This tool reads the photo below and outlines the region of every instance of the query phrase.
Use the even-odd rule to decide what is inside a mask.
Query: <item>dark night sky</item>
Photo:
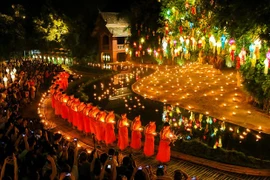
[[[71,0],[51,0],[52,4],[57,5],[60,11],[61,10],[65,10],[77,12],[86,10],[90,11],[95,9],[99,9],[102,11],[109,11],[113,12],[114,11],[118,12],[123,11],[128,8],[132,2],[137,0],[75,0],[77,1]],[[10,11],[11,7],[11,4],[22,4],[34,9],[39,7],[47,1],[48,0],[0,0],[0,12],[4,13]]]

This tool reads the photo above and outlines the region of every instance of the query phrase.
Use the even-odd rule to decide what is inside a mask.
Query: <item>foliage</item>
[[[255,103],[261,108],[265,110],[268,114],[269,112],[269,104],[270,96],[269,92],[270,86],[270,78],[269,76],[264,74],[264,65],[262,61],[257,60],[256,66],[255,67],[251,67],[251,63],[249,60],[244,67],[242,65],[241,72],[243,76],[243,82],[244,88],[248,93],[250,95],[254,98]]]
[[[46,18],[47,19],[43,19],[37,18],[34,22],[36,25],[37,30],[43,34],[44,34],[44,37],[42,37],[48,41],[54,41],[59,43],[63,42],[63,36],[69,32],[68,28],[65,22],[61,18],[56,16],[56,14],[54,14],[50,13]]]
[[[161,26],[157,23],[157,19],[159,19],[160,5],[156,0],[147,0],[149,1],[141,0],[132,0],[129,7],[125,11],[121,12],[120,16],[126,17],[129,19],[131,35],[128,39],[130,49],[135,61],[141,62],[142,59],[147,60],[154,62],[155,61],[148,56],[147,51],[152,51],[152,53],[160,47],[159,41],[162,34],[157,33],[157,29]],[[141,52],[137,59],[136,51],[137,52]]]
[[[249,156],[247,156],[243,153],[233,150],[226,150],[222,148],[214,149],[201,142],[197,139],[193,139],[195,140],[186,141],[186,140],[181,141],[177,141],[175,146],[172,149],[188,154],[199,157],[224,163],[254,168],[262,168],[262,169],[266,168],[270,168],[270,161],[266,160],[257,159],[253,157]]]
[[[24,37],[25,33],[22,23],[21,19],[15,17],[11,15],[3,14],[0,13],[0,59],[7,59],[11,56],[15,54],[17,53],[15,52],[22,50],[23,48]]]
[[[243,36],[252,34],[253,37],[259,37],[263,40],[269,41],[270,39],[269,32],[270,34],[269,23],[269,18],[270,12],[269,10],[270,6],[270,2],[267,0],[256,1],[250,0],[239,0],[235,1],[225,0],[211,0],[213,1],[205,0],[201,0],[202,8],[207,12],[211,12],[211,21],[209,21],[212,25],[222,29],[226,29],[229,34],[237,39],[242,38]]]

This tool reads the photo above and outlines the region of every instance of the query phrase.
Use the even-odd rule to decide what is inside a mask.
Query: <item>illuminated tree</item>
[[[46,20],[37,18],[34,22],[36,25],[37,30],[42,33],[43,33],[44,37],[42,37],[48,41],[54,41],[60,43],[62,43],[64,40],[64,35],[65,35],[69,32],[68,27],[64,21],[59,17],[58,17],[54,14],[49,14]]]
[[[210,11],[203,10],[201,6],[200,1],[196,0],[179,0],[173,1],[165,0],[161,2],[162,6],[162,10],[161,14],[162,18],[161,20],[165,26],[159,30],[164,33],[164,37],[162,41],[163,52],[166,57],[174,59],[176,58],[191,60],[197,60],[198,55],[200,59],[203,53],[205,56],[213,56],[220,55],[222,51],[225,47],[221,46],[220,37],[221,37],[226,35],[223,29],[211,26],[210,21],[212,15]]]

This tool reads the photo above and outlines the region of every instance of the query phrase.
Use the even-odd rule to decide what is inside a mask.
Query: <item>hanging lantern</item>
[[[223,50],[225,47],[226,38],[223,34],[221,37],[221,46]]]
[[[256,41],[255,39],[254,46],[255,44],[255,49],[254,54],[257,56],[255,58],[257,59],[255,60],[260,59],[260,55],[261,41],[262,40],[258,39]]]
[[[241,65],[245,64],[246,58],[246,52],[244,46],[239,54],[240,60],[240,65]]]
[[[217,50],[217,54],[220,54],[221,42],[219,40],[216,44]]]
[[[253,54],[255,49],[254,44],[251,44],[249,47],[250,54],[250,58],[253,58]]]
[[[229,44],[231,45],[235,44],[235,40],[234,39],[230,39]]]
[[[198,48],[201,48],[202,46],[202,40],[200,39],[197,44]]]
[[[268,52],[266,53],[266,57],[269,61],[270,59],[270,50],[268,50]]]
[[[196,8],[193,6],[192,5],[191,12],[193,15],[196,15]]]
[[[230,45],[230,50],[231,60],[234,61],[234,57],[236,48],[235,41],[234,39],[230,39],[229,43]]]
[[[192,29],[194,25],[194,23],[190,22],[189,25],[190,29]]]
[[[185,4],[185,8],[188,9],[189,7],[189,3],[187,1]]]
[[[214,45],[216,42],[215,38],[212,34],[209,39],[209,44],[211,49],[213,49]]]
[[[265,64],[264,70],[264,74],[267,75],[268,74],[268,70],[269,66],[268,68],[269,64],[269,59],[267,57],[264,61],[264,66]]]
[[[179,26],[179,33],[182,34],[183,28],[182,26]]]
[[[270,49],[266,54],[266,58],[264,62],[265,67],[264,68],[264,74],[267,75],[268,73],[269,64],[270,60]]]

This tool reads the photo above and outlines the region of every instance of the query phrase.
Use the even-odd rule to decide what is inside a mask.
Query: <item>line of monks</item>
[[[79,102],[81,101],[72,95],[70,96],[64,93],[68,85],[68,79],[69,75],[65,72],[61,72],[54,78],[56,79],[52,85],[50,89],[51,98],[52,106],[55,110],[55,115],[58,115],[65,119],[79,130],[84,132],[88,134],[94,134],[98,142],[103,142],[107,145],[112,145],[116,140],[115,130],[115,126],[117,126],[118,134],[118,138],[117,145],[120,150],[124,150],[129,146],[133,149],[140,150],[142,146],[141,137],[142,139],[142,132],[144,132],[145,138],[143,149],[143,151],[146,156],[150,156],[154,155],[154,143],[156,134],[156,126],[155,122],[150,122],[143,128],[141,123],[140,116],[135,117],[131,124],[125,115],[127,114],[122,114],[120,119],[116,123],[115,119],[115,115],[113,111],[109,112],[104,111],[100,110],[97,106],[94,106],[90,103]],[[166,162],[170,161],[170,142],[171,134],[170,126],[166,125],[160,132],[160,143],[157,156],[157,160],[161,162]],[[131,138],[129,143],[129,132],[128,127],[131,131]]]

